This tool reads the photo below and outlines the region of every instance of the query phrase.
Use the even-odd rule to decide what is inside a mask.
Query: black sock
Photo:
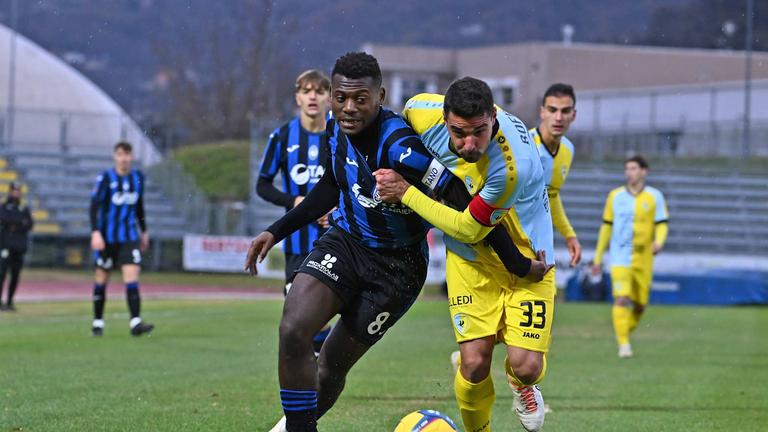
[[[106,284],[100,284],[94,283],[93,294],[94,318],[99,320],[103,319],[103,315],[106,298]]]
[[[131,282],[126,284],[126,294],[128,306],[131,318],[135,318],[140,316],[140,307],[139,282]]]
[[[290,432],[317,432],[317,392],[313,390],[300,391],[292,390],[284,390],[280,389],[280,394],[284,412],[286,417],[286,429]]]

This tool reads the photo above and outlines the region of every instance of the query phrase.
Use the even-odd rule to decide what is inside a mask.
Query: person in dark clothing
[[[18,284],[20,274],[28,244],[28,235],[33,226],[33,220],[29,208],[20,204],[21,193],[21,186],[12,182],[9,186],[7,199],[0,209],[0,295],[4,285],[6,275],[10,270],[10,278],[8,288],[7,301],[2,305],[0,297],[0,310],[15,311],[14,297]]]

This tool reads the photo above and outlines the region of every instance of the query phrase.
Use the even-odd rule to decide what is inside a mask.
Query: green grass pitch
[[[276,370],[277,324],[282,306],[280,301],[249,301],[145,300],[144,316],[158,326],[150,338],[129,337],[124,300],[115,298],[108,305],[105,335],[101,340],[89,337],[90,305],[86,302],[19,304],[19,313],[0,313],[0,431],[267,431],[280,416]],[[636,358],[618,360],[612,336],[609,305],[558,304],[548,375],[541,388],[553,411],[547,416],[545,431],[755,431],[768,429],[768,310],[759,307],[715,308],[652,306],[632,339]],[[420,301],[353,370],[339,402],[320,423],[320,431],[392,431],[399,418],[413,410],[424,408],[438,409],[460,422],[454,399],[449,354],[455,347],[445,301]],[[503,351],[498,347],[493,372],[497,396],[492,426],[494,431],[517,431],[522,429],[510,409],[512,397],[502,374]]]

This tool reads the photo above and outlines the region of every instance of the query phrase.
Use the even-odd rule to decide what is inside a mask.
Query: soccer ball
[[[451,419],[445,415],[437,411],[431,410],[419,410],[406,415],[398,424],[394,432],[455,432],[459,430]]]

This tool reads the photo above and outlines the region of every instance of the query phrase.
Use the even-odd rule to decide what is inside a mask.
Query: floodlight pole
[[[13,139],[14,127],[15,85],[16,63],[17,7],[17,0],[11,0],[10,5],[10,24],[11,36],[10,40],[8,90],[6,135],[7,133],[6,145],[10,146],[11,140]]]
[[[753,36],[753,26],[754,4],[753,0],[747,0],[746,5],[746,12],[745,17],[746,21],[745,52],[746,57],[745,62],[744,103],[743,148],[743,156],[745,159],[749,157],[751,144],[751,127],[750,123],[751,111],[751,80],[752,58]]]

